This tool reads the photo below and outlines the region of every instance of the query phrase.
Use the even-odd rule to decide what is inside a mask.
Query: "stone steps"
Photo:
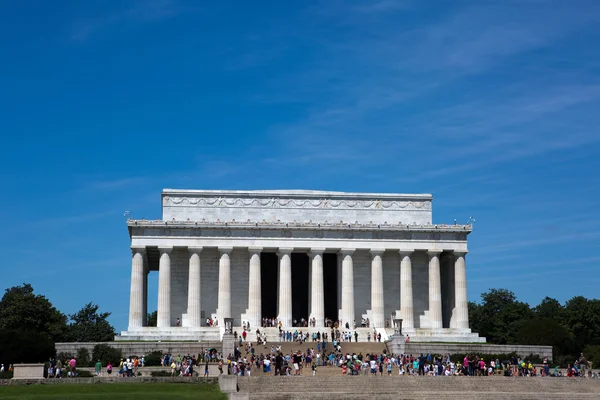
[[[483,394],[476,392],[472,393],[456,392],[450,392],[446,391],[442,392],[422,391],[418,393],[406,392],[403,389],[399,392],[382,394],[382,393],[373,394],[361,393],[343,393],[343,399],[357,400],[362,399],[395,400],[399,399],[414,400],[429,400],[433,398],[464,400],[481,400]],[[249,395],[249,399],[284,400],[298,400],[313,399],[322,400],[335,398],[336,394],[331,392],[319,392],[311,393],[309,398],[306,394],[301,393],[287,392],[279,392],[277,393],[254,393]],[[502,399],[507,398],[517,398],[520,400],[526,400],[565,399],[572,398],[573,394],[568,392],[556,393],[542,393],[494,392],[494,397]],[[599,394],[578,394],[577,399],[597,399]]]
[[[600,379],[540,378],[472,377],[421,377],[399,376],[338,376],[301,376],[281,377],[263,376],[238,378],[238,385],[240,392],[248,392],[251,399],[322,399],[335,397],[349,399],[375,398],[380,399],[422,399],[435,397],[442,398],[478,399],[491,396],[498,398],[517,397],[521,399],[560,399],[573,397],[586,399],[600,398]]]

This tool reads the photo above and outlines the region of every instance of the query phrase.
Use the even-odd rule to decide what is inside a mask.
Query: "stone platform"
[[[169,327],[165,328],[149,327],[145,327],[135,330],[125,331],[115,337],[116,341],[204,341],[217,341],[222,338],[223,330],[217,327]],[[438,329],[418,328],[404,331],[405,335],[409,335],[411,342],[423,343],[428,342],[467,343],[485,343],[485,338],[481,337],[467,329]],[[367,335],[371,332],[372,341],[374,333],[381,333],[382,340],[387,340],[395,331],[391,328],[366,328],[359,327],[347,331],[359,333],[358,342],[367,342]],[[292,332],[296,331],[310,334],[319,332],[330,334],[331,328],[292,327],[287,330]],[[267,342],[279,342],[279,329],[274,327],[266,328],[260,327],[261,333],[267,333]],[[246,340],[256,342],[256,328],[252,328],[247,334]],[[241,335],[244,330],[240,325],[232,329]],[[340,329],[342,334],[348,330]]]

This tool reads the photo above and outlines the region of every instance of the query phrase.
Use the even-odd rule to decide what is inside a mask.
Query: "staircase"
[[[442,377],[380,376],[338,376],[303,376],[275,377],[271,376],[243,377],[237,379],[239,394],[248,393],[250,399],[285,400],[318,399],[425,399],[438,398],[443,399],[478,400],[485,398],[552,399],[576,398],[581,399],[600,399],[600,379],[542,378],[472,377]]]

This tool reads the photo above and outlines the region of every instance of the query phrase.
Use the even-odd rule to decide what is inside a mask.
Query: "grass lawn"
[[[105,384],[70,384],[15,386],[0,387],[0,399],[5,400],[17,399],[22,400],[39,400],[68,399],[79,400],[96,399],[143,400],[166,399],[170,398],[179,399],[226,400],[226,395],[218,391],[218,385],[204,384],[158,383],[107,383]]]

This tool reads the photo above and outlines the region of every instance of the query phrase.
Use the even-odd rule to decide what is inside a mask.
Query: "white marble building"
[[[386,337],[393,333],[392,318],[403,318],[403,333],[411,335],[411,341],[449,341],[482,342],[486,340],[470,332],[468,317],[466,275],[467,236],[473,228],[469,225],[432,225],[432,196],[428,194],[351,193],[296,190],[268,191],[218,191],[165,189],[162,193],[162,220],[127,220],[131,240],[132,264],[129,327],[116,340],[215,340],[223,334],[223,318],[233,318],[235,329],[240,333],[243,322],[251,325],[250,338],[264,317],[279,318],[285,328],[291,328],[293,320],[316,319],[316,327],[304,331],[323,330],[325,317],[358,326],[359,340],[366,340],[366,334],[374,329]],[[158,327],[145,327],[147,309],[148,274],[156,271],[158,275]],[[219,321],[218,327],[206,327],[206,319],[212,317]],[[371,328],[361,328],[361,318],[369,318]],[[277,338],[277,328],[268,328],[270,340]]]

